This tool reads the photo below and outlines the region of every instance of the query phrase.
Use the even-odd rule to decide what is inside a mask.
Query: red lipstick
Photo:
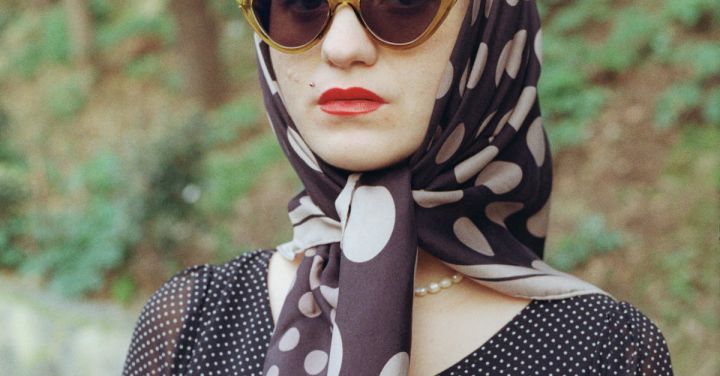
[[[320,97],[318,101],[321,110],[332,115],[356,115],[368,113],[374,111],[387,102],[381,97],[369,90],[359,87],[353,87],[346,89],[332,88],[324,92]]]

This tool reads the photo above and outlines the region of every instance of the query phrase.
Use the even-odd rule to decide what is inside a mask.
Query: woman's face
[[[309,50],[300,54],[287,54],[271,49],[271,58],[285,106],[303,138],[314,152],[327,163],[351,171],[366,171],[385,167],[409,157],[421,144],[426,133],[436,96],[462,21],[467,8],[467,0],[458,0],[445,20],[432,37],[419,46],[406,50],[396,50],[380,45],[369,35],[349,6],[340,7],[322,41]],[[332,88],[346,89],[359,87],[370,91],[382,98],[369,101],[332,99]],[[365,95],[349,93],[352,98]]]

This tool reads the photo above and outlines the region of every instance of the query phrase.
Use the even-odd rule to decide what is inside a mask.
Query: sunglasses
[[[457,0],[237,0],[244,16],[256,33],[270,46],[283,52],[296,53],[308,50],[320,41],[327,30],[339,5],[349,5],[371,36],[381,44],[392,48],[407,49],[419,45],[432,35],[447,16],[449,11]]]

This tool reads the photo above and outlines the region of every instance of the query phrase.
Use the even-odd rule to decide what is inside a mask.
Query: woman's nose
[[[336,11],[331,24],[323,39],[321,48],[322,59],[331,64],[340,68],[346,69],[357,63],[368,65],[373,65],[377,58],[377,46],[363,26],[351,7],[341,5]]]

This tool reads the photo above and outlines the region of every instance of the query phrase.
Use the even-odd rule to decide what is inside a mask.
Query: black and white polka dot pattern
[[[137,323],[122,376],[171,375],[224,375],[262,375],[262,369],[273,328],[267,286],[267,269],[272,250],[256,250],[219,266],[202,265],[184,270],[165,283],[146,304]],[[483,345],[442,372],[440,376],[479,375],[621,375],[649,376],[672,375],[669,353],[663,336],[652,322],[628,303],[617,302],[604,295],[585,295],[559,300],[533,301]],[[304,370],[292,370],[291,375],[305,375]],[[296,340],[288,339],[284,346],[292,347]]]
[[[267,346],[273,327],[266,280],[268,262],[271,255],[270,251],[256,251],[245,254],[226,264],[220,266],[202,265],[189,268],[177,274],[162,286],[145,305],[137,322],[124,367],[123,376],[170,375],[260,375]]]
[[[639,375],[672,375],[672,369],[666,342],[657,327],[633,306],[625,302],[617,302],[605,295],[586,295],[561,300],[543,301],[534,301],[482,346],[474,352],[443,372],[440,376],[475,375]]]

